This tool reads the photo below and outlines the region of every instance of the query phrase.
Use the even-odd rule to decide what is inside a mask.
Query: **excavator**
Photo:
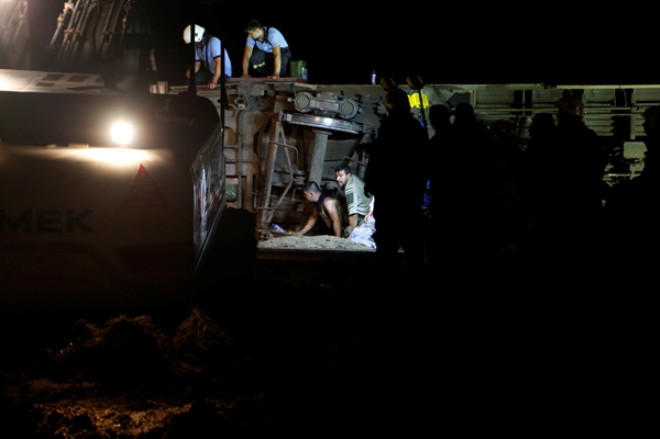
[[[226,204],[223,130],[218,111],[209,99],[191,94],[155,94],[138,78],[143,70],[138,61],[143,55],[147,33],[142,39],[129,34],[149,27],[135,1],[67,1],[53,20],[53,35],[39,51],[30,42],[29,10],[35,2],[1,0],[3,66],[0,70],[0,261],[0,304],[3,309],[32,309],[39,304],[46,309],[74,304],[81,306],[155,299],[162,303],[178,299],[204,263]]]
[[[1,0],[0,5],[0,68],[27,70],[58,71],[101,74],[109,87],[118,86],[125,88],[137,82],[136,87],[144,87],[157,82],[157,58],[169,41],[160,29],[164,22],[163,16],[167,11],[171,12],[176,0],[66,0],[61,3],[48,0]]]
[[[30,118],[30,108],[38,108],[39,122],[27,126],[2,121],[0,137],[0,279],[23,272],[13,284],[14,289],[35,272],[44,274],[51,259],[63,260],[62,255],[80,263],[62,281],[89,286],[82,279],[91,260],[100,268],[97,281],[155,280],[136,255],[165,246],[190,249],[183,273],[169,273],[184,279],[201,264],[224,208],[243,209],[256,217],[254,235],[257,242],[278,240],[284,231],[295,231],[303,225],[310,208],[301,194],[307,180],[316,180],[325,189],[339,193],[334,174],[336,165],[348,163],[362,177],[366,166],[365,147],[372,139],[385,112],[383,99],[389,87],[396,86],[407,92],[414,114],[425,127],[429,105],[442,104],[452,109],[462,102],[471,103],[478,118],[488,126],[503,120],[515,126],[521,149],[529,138],[528,128],[535,113],[557,113],[557,102],[565,95],[578,97],[584,104],[584,122],[606,141],[610,160],[604,179],[610,186],[635,177],[643,168],[644,146],[643,113],[648,107],[660,104],[660,84],[554,84],[532,83],[499,84],[425,83],[421,77],[408,77],[400,83],[384,77],[372,84],[310,84],[303,69],[291,68],[292,76],[284,78],[225,78],[219,88],[155,80],[158,64],[149,34],[148,9],[138,0],[70,0],[52,17],[53,31],[36,60],[26,17],[33,4],[31,0],[1,0],[0,105],[5,119],[16,121],[14,113]],[[144,123],[142,146],[117,180],[104,169],[115,164],[85,156],[93,151],[116,148],[85,136],[74,114],[68,108],[84,108],[97,118],[109,117],[113,105],[87,105],[87,99],[113,99],[126,95],[141,95],[141,101],[120,100],[125,107],[144,108],[144,113],[132,119]],[[153,133],[156,126],[171,120],[176,127],[167,143]],[[401,150],[401,162],[407,166],[420,165],[414,151]],[[203,135],[185,140],[191,126],[203,126]],[[73,179],[75,163],[86,168]],[[23,126],[31,136],[19,136],[17,126]],[[469,170],[471,163],[453,163],[457,166]],[[304,65],[304,60],[295,59],[291,67]],[[45,171],[47,180],[34,178]],[[163,217],[172,218],[167,225],[160,222]],[[174,243],[168,236],[182,236]]]

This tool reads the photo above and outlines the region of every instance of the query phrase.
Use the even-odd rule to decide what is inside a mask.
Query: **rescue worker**
[[[291,57],[291,52],[288,44],[282,33],[277,29],[273,27],[265,27],[257,20],[250,20],[244,30],[248,33],[242,63],[242,77],[246,78],[253,77],[266,77],[270,79],[277,79],[281,77],[285,77],[289,75],[289,64]]]
[[[421,166],[407,167],[406,178],[404,182],[392,181],[392,172],[401,172],[404,156],[414,150],[421,163],[428,163],[429,155],[427,130],[412,115],[407,93],[401,89],[395,87],[388,90],[383,103],[388,114],[380,121],[375,141],[370,147],[369,158],[365,173],[365,194],[376,196],[380,202],[374,204],[374,217],[378,226],[374,235],[378,259],[393,268],[402,264],[411,267],[421,267],[424,262],[423,212],[422,211],[423,197],[427,179],[426,169]],[[404,250],[403,261],[399,260],[399,248]]]
[[[341,205],[337,199],[327,192],[321,190],[317,182],[313,181],[308,181],[303,188],[303,195],[306,200],[314,204],[314,208],[311,213],[306,223],[298,235],[304,235],[311,231],[317,223],[319,217],[322,218],[323,222],[334,236],[338,237],[342,237],[342,220]]]
[[[607,156],[602,140],[595,131],[587,126],[583,120],[584,104],[578,96],[566,95],[558,101],[557,124],[552,130],[549,141],[545,144],[546,150],[536,150],[536,168],[530,169],[542,184],[534,188],[537,193],[532,196],[543,201],[537,202],[529,251],[546,263],[538,264],[555,272],[571,269],[585,275],[583,261],[600,257],[599,246],[604,242],[603,229],[603,201],[605,194],[604,172],[607,164]]]
[[[194,25],[194,32],[195,56],[194,69],[195,81],[196,85],[207,84],[210,89],[215,89],[220,81],[220,76],[223,69],[222,65],[223,61],[223,46],[220,39],[207,33],[204,27],[198,25]],[[224,49],[224,73],[227,78],[232,76],[232,66],[227,49]],[[187,25],[183,32],[183,39],[186,44],[191,44],[191,25]],[[190,79],[190,68],[186,72],[186,77]]]
[[[340,188],[343,189],[346,202],[348,218],[348,225],[344,231],[344,236],[349,236],[355,227],[361,225],[364,221],[365,217],[370,211],[371,201],[374,196],[367,196],[364,192],[364,183],[363,179],[353,173],[351,167],[345,163],[335,168],[336,181]]]
[[[644,142],[646,149],[643,169],[640,175],[612,186],[605,207],[610,253],[626,255],[616,263],[622,275],[637,279],[644,273],[655,273],[655,259],[648,256],[656,251],[660,242],[660,201],[657,195],[660,191],[660,169],[658,161],[660,152],[660,106],[651,106],[643,112],[644,119],[643,128],[646,135]]]

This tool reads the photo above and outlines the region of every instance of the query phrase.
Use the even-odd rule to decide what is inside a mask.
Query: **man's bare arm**
[[[249,72],[249,65],[250,57],[252,56],[253,48],[246,44],[244,50],[244,52],[242,62],[242,77],[250,77]]]
[[[313,209],[305,225],[300,232],[301,235],[304,235],[312,229],[316,223],[318,218],[318,212],[314,209]]]
[[[281,55],[281,48],[278,44],[277,46],[273,46],[274,66],[274,72],[271,78],[276,79],[278,80],[281,69],[281,64],[282,60]]]
[[[334,234],[337,238],[342,236],[341,223],[341,217],[339,209],[337,206],[337,200],[332,199],[328,197],[324,201],[324,207],[330,218],[332,222],[332,227]]]

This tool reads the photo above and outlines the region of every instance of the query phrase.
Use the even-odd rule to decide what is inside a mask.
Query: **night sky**
[[[166,72],[185,71],[185,46],[180,35],[186,24],[194,21],[222,39],[229,51],[234,67],[234,76],[240,76],[240,65],[246,34],[243,30],[248,20],[255,17],[265,25],[280,28],[289,43],[295,59],[306,61],[310,83],[368,83],[372,70],[403,84],[407,75],[420,76],[425,83],[494,83],[541,82],[551,84],[626,84],[657,83],[660,79],[654,68],[655,26],[646,26],[644,13],[628,19],[620,10],[592,9],[576,10],[574,1],[567,6],[556,2],[540,7],[515,9],[499,1],[485,6],[463,1],[438,4],[373,2],[373,7],[361,2],[340,0],[321,2],[292,0],[280,2],[212,0],[139,0],[147,9],[161,57],[161,68]],[[33,26],[33,32],[45,36],[55,24],[55,19],[63,3],[52,0],[31,0],[33,15],[46,18],[46,25]]]

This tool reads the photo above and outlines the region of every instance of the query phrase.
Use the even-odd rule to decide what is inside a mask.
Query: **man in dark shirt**
[[[422,207],[427,178],[426,168],[422,166],[413,166],[407,167],[406,179],[399,182],[393,180],[393,174],[402,168],[402,164],[413,151],[417,151],[417,162],[426,163],[428,156],[428,131],[413,117],[407,93],[399,88],[392,88],[387,92],[384,102],[388,114],[381,120],[374,143],[371,145],[369,159],[365,174],[365,192],[379,200],[374,205],[374,216],[377,226],[374,238],[379,259],[386,264],[397,264],[399,260],[398,252],[400,248],[404,251],[404,264],[410,266],[421,266],[424,261],[423,213]]]
[[[321,190],[317,182],[313,181],[308,181],[303,188],[303,194],[306,200],[314,204],[314,208],[311,213],[305,225],[300,232],[300,235],[304,235],[313,229],[317,222],[319,217],[322,218],[325,224],[332,232],[335,237],[342,237],[341,207],[339,201],[329,194]]]

